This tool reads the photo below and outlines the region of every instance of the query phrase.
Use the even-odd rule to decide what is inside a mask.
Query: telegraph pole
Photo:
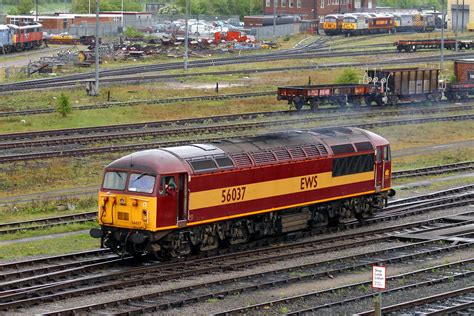
[[[36,15],[36,22],[38,22],[39,21],[38,16],[38,0],[35,1],[36,5],[35,13]]]
[[[94,95],[97,96],[99,95],[99,0],[96,0],[96,16],[95,37],[95,47],[94,51],[95,57],[95,91]]]
[[[455,33],[455,52],[458,52],[458,37],[459,13],[459,0],[457,0],[456,3],[456,21],[455,28],[456,26]],[[453,18],[452,21],[454,20]]]

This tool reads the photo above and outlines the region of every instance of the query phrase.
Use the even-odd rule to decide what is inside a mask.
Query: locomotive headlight
[[[142,212],[142,218],[143,222],[148,223],[148,212],[145,208]]]
[[[138,204],[138,200],[134,199],[132,201],[132,206],[136,207]]]

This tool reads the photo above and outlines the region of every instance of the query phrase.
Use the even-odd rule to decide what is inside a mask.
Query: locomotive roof
[[[0,30],[9,30],[9,28],[5,25],[0,25]]]
[[[361,151],[373,150],[374,146],[388,143],[385,139],[371,132],[356,128],[336,127],[338,128],[320,128],[302,131],[290,131],[265,134],[254,136],[228,139],[206,144],[197,144],[142,151],[123,157],[109,164],[106,168],[137,170],[151,174],[209,171],[214,170],[265,164],[302,159],[321,157],[333,154],[343,154]]]

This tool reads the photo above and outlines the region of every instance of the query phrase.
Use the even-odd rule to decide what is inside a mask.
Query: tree
[[[63,93],[61,93],[57,101],[56,111],[63,117],[64,117],[68,116],[66,115],[72,112],[72,107],[71,102],[69,96],[68,96]]]
[[[120,11],[122,7],[121,8],[122,0],[100,0],[100,11]],[[78,13],[88,13],[89,7],[89,0],[72,0],[72,11]],[[139,1],[140,0],[124,0],[123,4],[124,6],[124,11],[142,11],[143,8]],[[91,0],[91,13],[95,13],[95,0]]]
[[[33,10],[34,6],[33,0],[20,0],[17,6],[9,11],[9,14],[15,15],[19,15],[30,14],[31,11]]]
[[[356,70],[355,70],[351,68],[346,68],[342,73],[336,80],[336,83],[339,84],[346,84],[357,83],[359,80],[359,75]]]

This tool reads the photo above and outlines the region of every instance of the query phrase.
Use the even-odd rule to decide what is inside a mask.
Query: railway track
[[[108,290],[146,284],[152,284],[205,273],[222,272],[227,270],[258,265],[284,259],[289,259],[337,250],[348,249],[390,239],[395,234],[406,233],[412,230],[418,233],[422,230],[426,232],[442,228],[458,227],[465,224],[456,219],[439,218],[426,221],[393,226],[389,228],[375,229],[370,231],[342,234],[338,237],[329,236],[310,241],[286,244],[244,251],[205,258],[190,258],[188,262],[160,263],[144,267],[134,268],[116,272],[90,276],[71,280],[65,278],[68,272],[59,272],[22,279],[5,284],[1,284],[6,292],[0,292],[0,309],[9,309],[41,303]],[[400,247],[400,251],[406,252],[411,247],[417,248],[415,257],[439,252],[439,240],[414,243]],[[472,203],[473,199],[472,194],[454,202],[450,200],[443,204],[428,207],[424,205],[424,210],[415,210],[412,206],[406,209],[410,214]],[[386,218],[380,217],[369,220],[366,224],[384,221],[395,216],[391,214]],[[464,248],[465,244],[449,246],[450,250]],[[370,253],[366,253],[359,256],[360,260],[375,255]],[[426,250],[428,245],[437,245],[436,249]],[[347,227],[359,226],[356,222],[346,224]],[[464,215],[468,220],[474,218],[468,216],[473,214],[468,213]],[[55,281],[55,275],[62,278],[61,282]],[[342,245],[334,245],[334,241],[342,241]],[[309,266],[321,266],[321,262]],[[230,279],[226,282],[235,282],[235,279]],[[295,270],[288,268],[285,273]],[[340,262],[341,258],[330,262]],[[407,215],[397,214],[398,218]],[[406,257],[414,258],[412,253]],[[269,275],[275,275],[273,270]],[[255,275],[249,278],[254,279]],[[423,249],[423,253],[418,252]]]
[[[52,150],[41,152],[10,154],[0,156],[0,163],[38,159],[44,159],[62,157],[80,156],[105,153],[135,151],[170,146],[177,146],[197,141],[204,142],[215,142],[225,138],[220,136],[210,137],[205,136],[203,137],[194,137],[191,139],[186,139],[135,144],[95,147],[76,149],[66,149]],[[141,136],[151,136],[159,134],[162,135],[174,136],[185,133],[201,133],[213,131],[220,133],[224,131],[229,131],[233,133],[236,131],[247,131],[252,128],[261,128],[266,126],[275,128],[276,121],[271,122],[265,122],[230,124],[217,126],[215,125],[208,127],[180,129],[181,128],[165,131],[147,132],[148,135],[140,133]],[[419,124],[431,122],[459,121],[472,120],[474,115],[469,114],[459,115],[440,117],[434,117],[413,119],[371,122],[372,123],[348,124],[340,125],[337,127],[354,127],[365,128],[382,127],[398,125]],[[289,119],[277,121],[281,126],[292,125],[296,122],[301,123],[302,119]],[[312,119],[305,119],[306,122],[311,122]],[[133,134],[137,137],[137,133],[128,133]],[[319,126],[320,129],[326,126]],[[121,137],[130,137],[129,136],[119,136]],[[246,136],[247,134],[239,136]]]
[[[10,234],[19,232],[35,230],[48,228],[62,225],[81,224],[95,220],[97,217],[97,212],[88,212],[86,213],[81,213],[69,215],[64,215],[56,217],[45,218],[26,221],[5,223],[0,223],[0,235]]]
[[[367,51],[339,52],[307,52],[307,49],[295,49],[297,50],[284,51],[277,54],[253,55],[237,56],[215,59],[198,60],[189,62],[188,67],[193,68],[210,67],[234,64],[274,61],[289,59],[322,58],[342,57],[353,56],[365,56]],[[57,78],[40,79],[0,85],[0,92],[9,91],[50,87],[66,86],[93,78],[94,74],[93,72],[62,76]],[[182,62],[173,62],[164,64],[141,66],[137,66],[125,68],[104,70],[100,71],[101,80],[103,83],[106,77],[111,77],[137,75],[141,76],[145,73],[182,69]],[[386,54],[395,52],[392,49],[388,49],[380,52]]]
[[[339,117],[341,113],[355,115],[359,117],[376,116],[412,115],[419,114],[431,114],[443,112],[454,112],[469,111],[474,109],[474,105],[468,105],[444,106],[450,102],[443,102],[440,106],[421,108],[417,105],[404,105],[395,109],[391,108],[387,108],[382,111],[378,108],[366,107],[360,108],[354,113],[350,110],[346,108],[335,108],[321,109],[314,113],[309,110],[297,111],[288,110],[280,111],[267,111],[202,117],[161,121],[151,121],[147,122],[99,126],[93,127],[75,128],[41,131],[12,133],[6,134],[0,134],[0,146],[6,142],[10,141],[35,140],[39,138],[44,138],[49,139],[53,137],[84,135],[89,135],[93,133],[114,133],[128,131],[141,131],[145,129],[160,128],[158,129],[177,127],[183,127],[201,124],[209,125],[213,123],[239,121],[246,121],[264,118],[272,118],[280,116],[300,117],[307,114],[311,114],[319,118],[322,114],[326,119],[328,116]]]
[[[435,295],[393,305],[382,308],[382,313],[399,313],[407,316],[412,315],[472,315],[474,312],[474,286],[470,286],[463,288],[445,292]],[[367,311],[356,314],[358,315],[363,316],[373,315],[373,311]],[[472,275],[472,271],[463,272],[467,278]]]
[[[289,125],[307,123],[322,119],[321,115],[306,117],[288,112],[278,112],[260,113],[237,115],[230,115],[206,118],[143,123],[90,128],[83,128],[38,132],[20,133],[0,135],[0,150],[23,148],[28,148],[29,152],[32,148],[39,147],[66,146],[71,144],[82,145],[104,142],[114,142],[129,139],[140,139],[150,137],[157,139],[162,138],[181,137],[238,131],[246,131],[279,125]],[[429,109],[412,109],[405,111],[385,111],[381,112],[371,111],[363,111],[363,113],[351,114],[349,119],[365,119],[369,116],[393,116],[438,113],[470,110],[474,106],[460,106],[456,107]],[[258,118],[260,121],[238,124],[230,124],[226,121],[237,121],[243,119],[247,121]],[[295,116],[295,118],[285,119],[276,119],[277,113],[283,113],[288,116]],[[323,119],[339,119],[341,114],[326,114]],[[274,118],[270,121],[262,121],[260,120],[267,115]],[[195,122],[201,122],[206,126],[189,126]],[[17,139],[11,142],[4,142],[3,139]],[[210,122],[226,122],[222,124],[214,124]],[[43,136],[47,139],[34,139]],[[76,137],[75,134],[83,134]],[[57,138],[52,137],[59,134]],[[84,135],[87,130],[88,134]]]
[[[470,171],[474,169],[474,161],[467,161],[458,163],[448,164],[440,166],[432,166],[424,168],[415,169],[409,170],[402,170],[392,173],[392,179],[415,177],[426,176],[437,175],[450,172],[455,172]]]
[[[292,315],[305,315],[317,313],[342,313],[336,309],[357,302],[372,300],[378,293],[378,291],[371,289],[371,281],[367,282],[361,282],[349,285],[289,297],[279,300],[270,301],[245,307],[229,310],[215,314],[218,315],[234,315],[248,313],[254,314],[265,313],[272,314],[277,313],[278,309],[284,306],[290,311],[285,314]],[[411,272],[392,276],[387,278],[388,289],[384,291],[384,297],[395,293],[412,291],[415,289],[420,292],[424,287],[436,286],[463,278],[474,279],[474,259],[467,259],[458,261],[453,263],[437,265],[429,268],[421,269]],[[472,293],[473,287],[465,289],[449,292],[422,299],[383,308],[382,313],[398,312],[404,315],[419,315],[423,311],[419,310],[415,313],[415,308],[420,305],[425,304],[436,303],[435,298],[441,304],[443,298],[457,297]],[[311,307],[302,309],[298,309],[298,305],[303,301]],[[373,315],[374,311],[365,311],[355,315]],[[345,293],[346,298],[344,300],[341,295],[333,294],[338,292]],[[474,304],[474,299],[468,299],[470,304]],[[439,308],[438,311],[448,311],[447,309]]]
[[[221,75],[263,72],[269,72],[292,71],[314,69],[328,69],[344,67],[361,67],[391,65],[395,63],[404,64],[429,62],[438,60],[440,56],[436,55],[421,57],[407,57],[399,58],[399,54],[390,51],[386,53],[396,54],[398,58],[383,60],[378,59],[376,62],[344,63],[330,63],[305,66],[268,68],[226,71],[176,74],[153,75],[145,76],[144,73],[149,72],[157,72],[169,70],[181,69],[183,64],[179,62],[177,66],[151,66],[118,70],[113,73],[111,69],[101,74],[101,83],[119,83],[123,82],[132,83],[140,83],[151,81],[163,80],[206,75],[212,75],[216,76]],[[64,76],[60,78],[52,78],[1,85],[0,86],[0,92],[5,92],[38,89],[68,87],[84,84],[85,81],[93,77],[89,74],[80,74],[76,75]],[[250,62],[261,62],[276,61],[284,59],[298,59],[324,57],[324,55],[312,53],[310,54],[300,54],[255,60]],[[249,63],[248,60],[231,60],[208,61],[204,61],[193,67],[208,67],[233,64]],[[471,56],[471,53],[445,54],[445,60],[452,60]],[[365,56],[367,51],[359,52],[341,53],[340,56],[348,57],[353,56]],[[336,57],[339,55],[332,52],[325,57]],[[381,50],[377,53],[383,53]]]
[[[162,311],[211,298],[217,298],[222,299],[228,296],[261,289],[321,278],[363,269],[374,264],[409,261],[442,252],[471,247],[472,243],[465,243],[453,245],[440,244],[441,238],[422,242],[404,243],[370,252],[349,256],[344,256],[322,261],[291,265],[291,267],[245,275],[241,277],[226,278],[215,281],[150,293],[138,296],[65,310],[55,311],[45,314],[52,315],[67,315],[72,313],[93,312],[120,314],[139,314]],[[282,253],[265,258],[264,253],[260,253],[257,258],[252,258],[249,253],[241,253],[248,259],[241,261],[242,256],[230,262],[218,262],[220,272],[225,271],[230,268],[235,269],[268,263],[273,263],[277,260],[288,259],[310,255],[327,253],[329,251],[338,251],[370,244],[379,243],[397,238],[395,234],[389,233],[383,236],[366,235],[369,240],[359,237],[359,241],[306,250],[300,251],[297,246],[288,253]],[[150,283],[163,281],[147,272]],[[183,276],[191,276],[193,268],[188,266]],[[201,273],[210,273],[209,268],[200,267]],[[426,230],[440,229],[438,227],[431,227]]]

